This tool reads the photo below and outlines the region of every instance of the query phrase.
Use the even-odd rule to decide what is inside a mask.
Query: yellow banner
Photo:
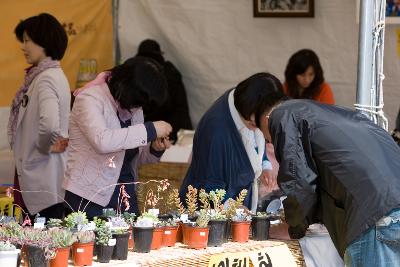
[[[2,0],[1,5],[2,14],[0,17],[0,41],[1,45],[0,54],[0,106],[9,106],[16,92],[22,84],[24,73],[24,69],[28,67],[22,52],[20,44],[16,38],[14,32],[16,26],[20,20],[45,12],[53,15],[62,23],[66,30],[68,35],[68,46],[64,57],[61,62],[62,67],[68,78],[71,90],[75,89],[77,82],[78,72],[81,71],[80,77],[86,78],[81,72],[99,72],[113,67],[112,46],[113,48],[112,40],[113,36],[112,25],[112,0],[12,0]]]

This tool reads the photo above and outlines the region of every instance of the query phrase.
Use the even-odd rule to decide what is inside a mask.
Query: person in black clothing
[[[364,115],[346,108],[318,103],[311,100],[289,100],[282,94],[264,100],[257,123],[267,139],[273,143],[277,160],[280,164],[278,183],[281,189],[288,197],[284,202],[285,216],[290,236],[296,238],[302,237],[310,224],[322,222],[326,227],[337,250],[344,259],[346,266],[400,266],[400,149],[386,131],[373,123]]]
[[[399,108],[398,114],[396,118],[396,123],[395,128],[392,132],[392,136],[396,143],[400,146],[400,110]]]
[[[177,137],[177,131],[180,129],[193,129],[190,117],[185,88],[183,83],[181,74],[175,66],[169,61],[165,60],[159,44],[155,40],[147,39],[140,43],[136,57],[137,56],[149,57],[159,62],[164,68],[164,73],[166,77],[168,86],[168,99],[163,106],[157,109],[152,109],[144,110],[145,121],[163,120],[171,124],[173,128],[170,138],[171,141],[176,141]],[[130,63],[133,59],[135,57],[128,59],[125,63]]]

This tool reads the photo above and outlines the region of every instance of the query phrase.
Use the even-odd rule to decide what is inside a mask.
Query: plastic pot
[[[208,242],[207,246],[211,247],[215,247],[220,246],[223,244],[224,240],[225,230],[226,220],[210,220],[208,224],[209,228]]]
[[[128,252],[128,248],[129,232],[126,233],[116,234],[111,235],[116,239],[116,244],[114,247],[113,253],[112,255],[112,259],[117,260],[126,260],[127,258]]]
[[[96,245],[97,261],[101,263],[106,263],[110,262],[114,249],[115,246],[107,246],[98,244]]]
[[[164,231],[164,228],[162,227],[156,227],[155,229],[154,227],[153,233],[151,246],[151,250],[156,250],[160,248],[161,248],[162,244],[162,240]]]
[[[28,267],[48,267],[49,265],[49,260],[45,259],[44,249],[42,248],[28,245],[26,246],[27,252]]]
[[[223,243],[227,243],[232,237],[231,223],[232,223],[230,219],[228,219],[225,224],[224,235],[223,239]]]
[[[68,265],[68,260],[70,251],[70,247],[67,247],[63,248],[57,248],[56,252],[56,256],[52,259],[50,261],[50,267],[67,267]]]
[[[135,246],[134,248],[135,252],[142,253],[147,253],[150,251],[151,243],[152,243],[153,231],[154,227],[133,227],[134,238]]]
[[[162,240],[162,246],[169,247],[173,247],[177,241],[177,237],[178,227],[180,226],[166,226],[164,228]]]
[[[13,267],[17,266],[18,258],[20,251],[20,249],[14,249],[16,250],[4,251],[0,251],[0,266],[9,266]]]
[[[209,230],[208,227],[204,228],[191,226],[188,225],[184,228],[187,233],[187,244],[189,248],[200,249],[207,248]]]
[[[231,224],[232,224],[232,241],[235,242],[243,243],[248,241],[249,240],[250,224],[252,222],[248,221],[238,222],[233,221]]]
[[[72,254],[73,262],[75,266],[88,266],[92,265],[93,258],[94,242],[86,243],[75,242],[72,247]]]
[[[252,239],[257,241],[268,240],[269,236],[269,232],[270,222],[268,218],[266,217],[256,217],[256,216],[252,218],[251,226],[252,232]]]
[[[134,244],[133,231],[132,226],[130,226],[129,231],[128,247],[129,250],[133,250],[134,248]]]

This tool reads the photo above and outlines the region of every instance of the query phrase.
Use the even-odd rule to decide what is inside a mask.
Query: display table
[[[214,256],[233,254],[234,255],[240,255],[251,254],[253,255],[259,251],[262,251],[266,248],[287,246],[288,247],[293,257],[280,257],[281,265],[278,266],[294,266],[289,263],[302,267],[305,266],[300,246],[297,240],[279,240],[257,241],[250,240],[245,243],[227,242],[221,247],[210,247],[201,250],[189,249],[184,245],[178,242],[175,247],[165,247],[158,250],[153,250],[149,253],[141,253],[129,252],[128,259],[125,261],[112,261],[109,263],[97,263],[95,256],[93,262],[93,266],[153,266],[164,267],[187,266],[208,266],[210,259]],[[246,266],[251,266],[248,261]],[[241,265],[235,265],[243,267],[243,261]],[[217,266],[227,266],[225,265],[214,265]],[[231,262],[229,266],[232,266],[232,260]],[[286,260],[288,264],[284,264]]]

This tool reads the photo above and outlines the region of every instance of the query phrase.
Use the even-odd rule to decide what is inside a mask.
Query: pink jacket
[[[141,164],[156,162],[159,158],[151,154],[149,149],[151,145],[147,143],[147,134],[146,129],[143,123],[143,114],[142,109],[136,109],[132,110],[131,119],[132,125],[127,128],[121,128],[117,113],[118,106],[112,96],[106,83],[103,83],[86,89],[80,92],[76,97],[70,117],[68,156],[65,176],[63,184],[63,188],[102,206],[106,206],[109,202],[120,174],[126,149],[130,149],[139,147],[139,152],[132,162],[132,173],[134,177],[138,176],[137,169]]]

